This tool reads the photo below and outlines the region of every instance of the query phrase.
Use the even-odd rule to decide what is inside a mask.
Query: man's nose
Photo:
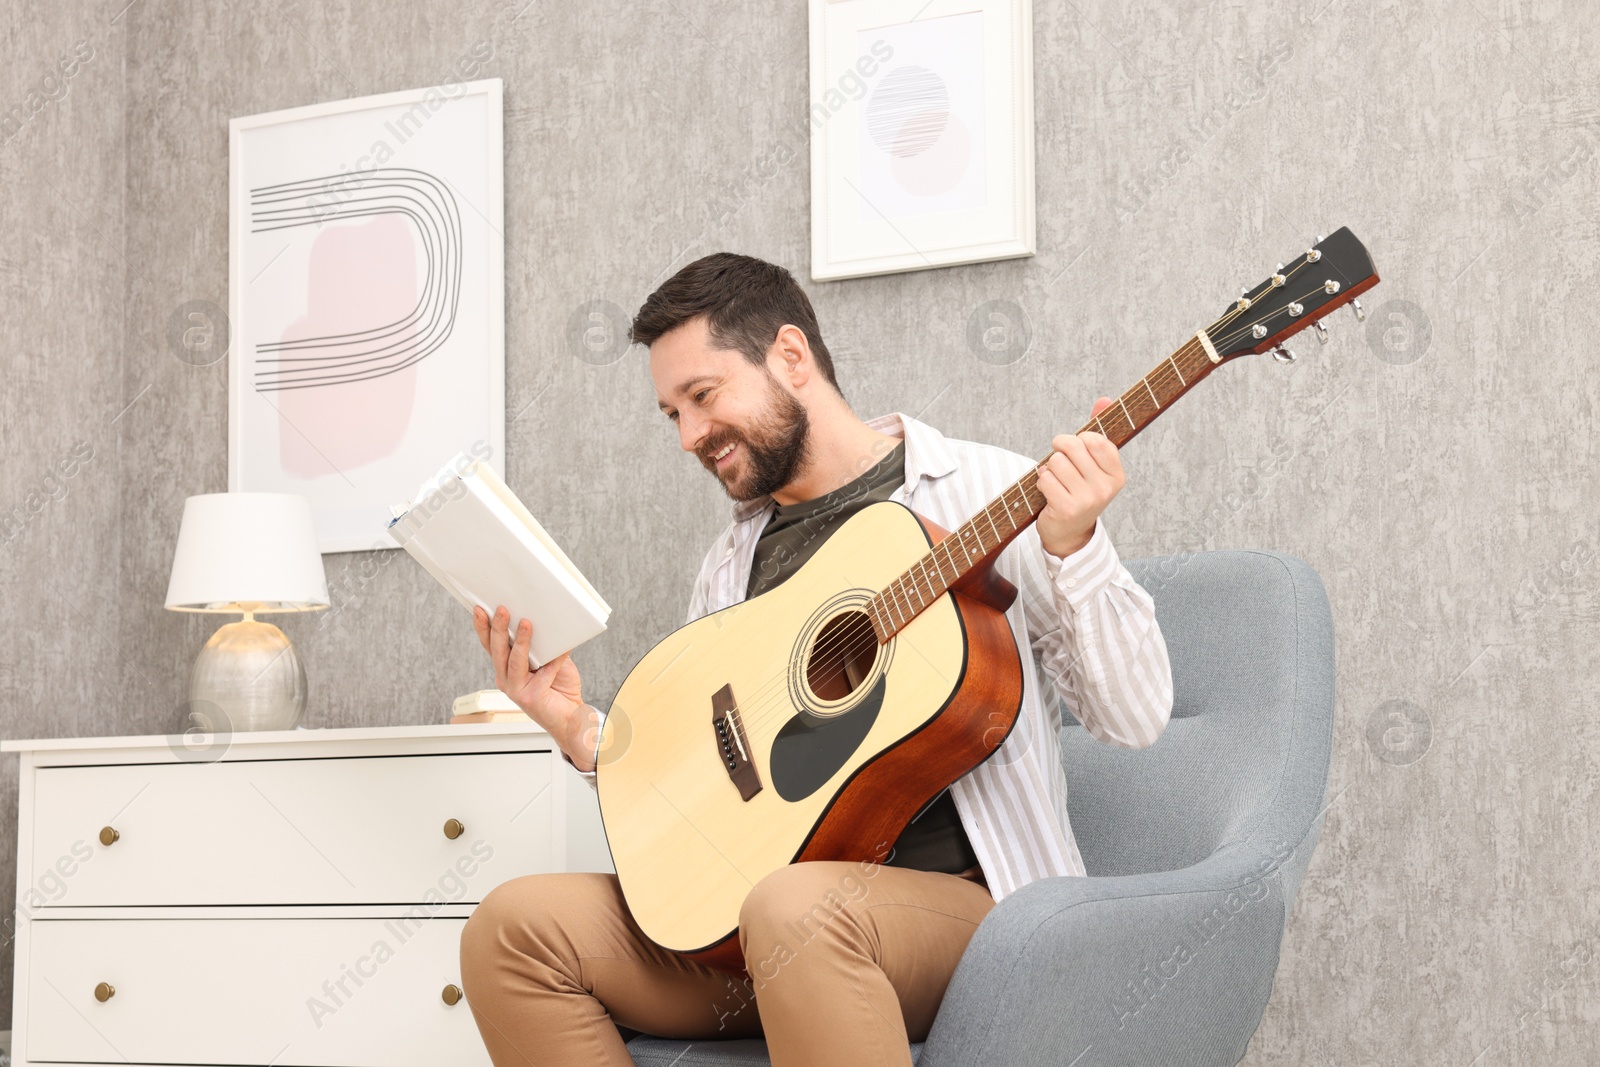
[[[708,435],[705,422],[695,417],[687,417],[680,410],[678,423],[680,434],[680,443],[683,450],[698,454]]]

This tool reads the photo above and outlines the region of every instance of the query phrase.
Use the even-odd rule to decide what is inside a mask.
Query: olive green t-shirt
[[[812,500],[777,506],[766,523],[755,548],[746,596],[752,598],[775,587],[797,571],[846,520],[866,506],[889,499],[904,483],[905,446],[902,440],[871,468],[845,486]],[[957,874],[978,864],[949,791],[945,790],[907,826],[884,863],[888,865]]]

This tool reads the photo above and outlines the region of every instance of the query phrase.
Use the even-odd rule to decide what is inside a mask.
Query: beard
[[[769,408],[749,426],[740,431],[730,430],[719,435],[699,451],[701,462],[718,478],[732,500],[743,502],[770,494],[788,485],[809,462],[809,419],[804,406],[782,388],[767,370]],[[733,461],[742,472],[732,481],[717,469],[714,456],[730,443],[738,444]]]

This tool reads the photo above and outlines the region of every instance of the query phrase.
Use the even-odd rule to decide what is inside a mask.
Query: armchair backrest
[[[1063,712],[1062,746],[1071,823],[1089,876],[1176,870],[1192,865],[1227,847],[1252,848],[1268,855],[1288,847],[1299,852],[1288,873],[1296,884],[1313,847],[1329,769],[1333,721],[1333,629],[1325,589],[1310,565],[1291,556],[1266,551],[1216,551],[1127,561],[1128,570],[1152,596],[1175,679],[1173,716],[1161,738],[1146,750],[1121,749],[1092,739],[1072,715]]]

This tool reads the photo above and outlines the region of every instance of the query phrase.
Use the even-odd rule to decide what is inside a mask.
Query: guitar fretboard
[[[1038,475],[1046,457],[959,527],[951,532],[918,561],[872,598],[866,610],[882,644],[969,573],[998,553],[1013,537],[1035,520],[1047,503],[1038,486]],[[1120,448],[1217,365],[1202,335],[1197,335],[1137,382],[1079,430],[1096,430]]]

